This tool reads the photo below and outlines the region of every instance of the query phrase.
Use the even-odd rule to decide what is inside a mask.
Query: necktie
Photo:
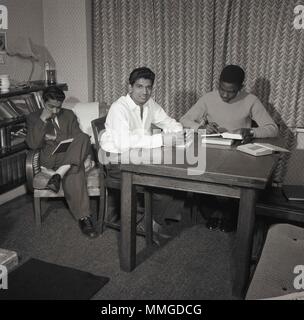
[[[57,137],[57,135],[60,129],[57,123],[56,122],[55,118],[52,118],[51,120],[54,127],[55,133]]]

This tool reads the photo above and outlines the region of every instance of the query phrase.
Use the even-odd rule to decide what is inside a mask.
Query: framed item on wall
[[[7,47],[7,45],[6,32],[0,32],[0,53],[2,53],[6,51]]]

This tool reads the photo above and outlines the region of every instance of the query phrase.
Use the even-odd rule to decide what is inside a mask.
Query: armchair
[[[57,193],[45,189],[47,183],[50,177],[48,173],[42,171],[40,165],[40,155],[39,150],[31,150],[27,153],[26,162],[26,169],[27,187],[29,191],[33,192],[34,198],[34,214],[35,224],[37,228],[41,227],[43,213],[41,209],[41,199],[44,198],[64,197],[62,185],[59,192]],[[100,193],[100,181],[101,181],[98,167],[94,167],[86,173],[87,187],[89,196],[99,196],[99,213],[97,218],[103,215],[104,205],[104,197],[102,193]]]
[[[31,150],[27,152],[26,165],[26,169],[27,187],[29,191],[33,192],[34,200],[34,214],[35,224],[37,228],[40,228],[42,220],[43,214],[41,206],[41,199],[45,198],[64,197],[62,185],[58,194],[45,189],[47,183],[50,177],[48,173],[41,170],[40,161],[40,155],[39,150]],[[99,105],[96,101],[92,103],[78,103],[71,108],[78,118],[81,130],[90,135],[92,134],[91,129],[90,123],[92,119],[96,118],[99,112]],[[96,220],[103,215],[104,205],[104,196],[102,184],[103,184],[103,178],[100,174],[99,167],[96,166],[86,172],[87,187],[89,196],[94,196],[99,197],[99,207],[98,216]],[[84,111],[86,114],[85,118],[83,115]]]

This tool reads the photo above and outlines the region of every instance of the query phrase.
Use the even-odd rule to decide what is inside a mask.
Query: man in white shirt
[[[145,67],[141,67],[133,70],[130,75],[129,80],[129,89],[127,95],[121,97],[110,106],[105,125],[106,131],[102,133],[99,138],[101,148],[105,151],[113,153],[122,153],[133,148],[155,148],[174,143],[173,136],[183,134],[183,126],[167,115],[160,105],[159,105],[151,98],[152,90],[155,78],[155,74],[150,69]],[[107,164],[108,177],[115,179],[120,179],[120,174],[119,165]],[[162,133],[153,134],[152,129],[152,124],[162,129]],[[162,201],[157,201],[162,203],[164,210],[168,201],[162,195]],[[117,206],[120,197],[116,195],[115,200]]]
[[[149,68],[137,68],[131,74],[129,80],[129,92],[126,96],[122,96],[112,104],[108,113],[105,125],[106,131],[100,138],[101,147],[106,151],[114,153],[121,153],[131,148],[152,148],[161,147],[166,139],[166,135],[182,131],[182,125],[169,117],[161,107],[151,97],[152,89],[155,77],[154,73]],[[151,125],[155,125],[163,130],[163,134],[152,134]]]

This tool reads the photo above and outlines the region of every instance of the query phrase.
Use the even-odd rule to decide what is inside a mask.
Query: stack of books
[[[222,133],[210,134],[202,135],[202,143],[209,144],[227,145],[231,145],[233,144],[235,140],[242,140],[243,138],[241,134],[232,133],[226,132]]]
[[[43,103],[42,98],[40,92],[33,92],[25,95],[17,96],[7,99],[0,100],[0,120],[11,119],[16,119],[23,116],[36,111],[43,108]]]

